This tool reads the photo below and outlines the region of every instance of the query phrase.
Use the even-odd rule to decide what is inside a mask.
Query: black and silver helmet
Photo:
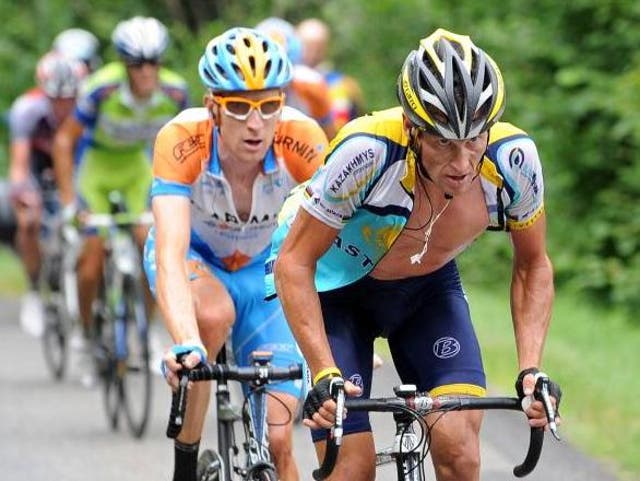
[[[505,89],[501,73],[494,61],[482,50],[475,45],[468,36],[459,35],[439,28],[431,35],[421,40],[418,50],[411,51],[405,61],[397,83],[397,95],[405,113],[412,123],[420,129],[448,139],[466,139],[475,137],[487,130],[501,117],[505,106]]]

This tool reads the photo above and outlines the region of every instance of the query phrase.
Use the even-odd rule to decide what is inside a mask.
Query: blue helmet
[[[281,88],[287,85],[292,79],[292,66],[284,50],[278,43],[254,29],[244,28],[232,28],[211,40],[206,47],[205,51],[200,60],[198,68],[201,80],[206,87],[215,92],[224,91],[248,91]]]
[[[290,60],[294,64],[298,64],[302,62],[302,42],[297,33],[294,26],[285,20],[277,17],[269,17],[258,24],[255,28],[269,37],[276,41],[283,46]]]

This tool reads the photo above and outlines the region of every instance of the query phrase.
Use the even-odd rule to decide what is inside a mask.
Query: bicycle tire
[[[62,315],[59,308],[55,304],[45,305],[45,329],[42,338],[42,343],[43,351],[47,367],[55,380],[60,381],[64,378],[67,361],[67,334]]]
[[[115,325],[106,303],[106,294],[104,282],[102,281],[96,303],[97,307],[94,311],[92,337],[92,355],[102,387],[103,397],[103,405],[109,427],[114,431],[119,428],[119,412],[122,394],[122,390],[117,375],[117,364],[115,354]]]
[[[223,462],[222,458],[218,452],[210,449],[206,449],[199,455],[197,466],[197,473],[196,477],[197,481],[224,481],[223,468]]]
[[[140,280],[128,275],[124,282],[123,294],[125,306],[126,351],[127,355],[123,369],[118,371],[121,382],[123,406],[129,429],[132,435],[137,438],[142,437],[146,429],[151,411],[152,383],[152,374],[150,366],[150,361],[148,337],[148,323],[144,301],[144,294]]]

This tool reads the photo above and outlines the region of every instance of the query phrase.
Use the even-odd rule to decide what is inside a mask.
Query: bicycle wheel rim
[[[150,414],[151,404],[152,376],[150,365],[148,339],[148,325],[143,290],[140,282],[130,277],[125,280],[123,292],[126,316],[126,329],[127,355],[120,373],[122,382],[124,410],[129,428],[134,437],[141,437],[145,432]]]
[[[66,370],[67,350],[67,335],[63,320],[60,311],[54,306],[46,306],[45,313],[45,329],[42,338],[42,346],[46,364],[54,379],[59,381],[63,379]]]

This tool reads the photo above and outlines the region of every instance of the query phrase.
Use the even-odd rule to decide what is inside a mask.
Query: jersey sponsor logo
[[[261,215],[254,214],[245,222],[241,221],[235,214],[229,212],[225,212],[221,214],[215,213],[211,213],[211,218],[217,221],[235,225],[256,224],[254,225],[268,223],[270,224],[275,222],[277,218],[277,213],[273,214],[265,213]]]
[[[435,356],[441,359],[447,359],[451,358],[455,356],[460,352],[461,348],[460,343],[453,337],[446,336],[438,339],[433,345],[433,352]]]
[[[156,135],[160,129],[166,122],[170,120],[170,117],[162,117],[142,122],[135,120],[126,121],[119,119],[112,119],[105,116],[100,118],[100,126],[105,134],[111,139],[117,139],[120,144],[128,142],[152,140]]]
[[[357,245],[346,242],[339,236],[337,236],[334,241],[334,243],[338,249],[351,257],[357,258],[360,260],[362,269],[363,268],[374,265],[372,259],[365,254],[361,250]]]
[[[510,151],[508,159],[509,165],[512,169],[517,168],[521,171],[522,175],[529,181],[535,195],[538,195],[539,191],[538,177],[537,173],[526,161],[524,150],[518,147]]]
[[[338,195],[341,187],[349,177],[363,170],[370,168],[375,158],[375,153],[372,147],[359,152],[350,159],[341,169],[336,172],[329,172],[327,182],[327,190],[333,194]],[[341,198],[345,198],[360,190],[369,180],[373,176],[373,172],[359,182],[356,182],[353,191],[342,195]]]
[[[364,391],[364,383],[361,374],[357,373],[355,373],[348,378],[348,380],[356,386],[360,388],[361,390],[360,394],[355,397],[360,397],[363,395]]]
[[[173,156],[176,161],[181,164],[185,162],[188,157],[199,150],[205,147],[204,136],[201,134],[197,134],[191,136],[184,140],[176,144],[173,149]]]
[[[313,146],[306,142],[287,135],[277,135],[274,139],[274,144],[278,145],[279,144],[285,149],[295,153],[307,162],[313,161],[320,153],[322,149],[320,145]]]

